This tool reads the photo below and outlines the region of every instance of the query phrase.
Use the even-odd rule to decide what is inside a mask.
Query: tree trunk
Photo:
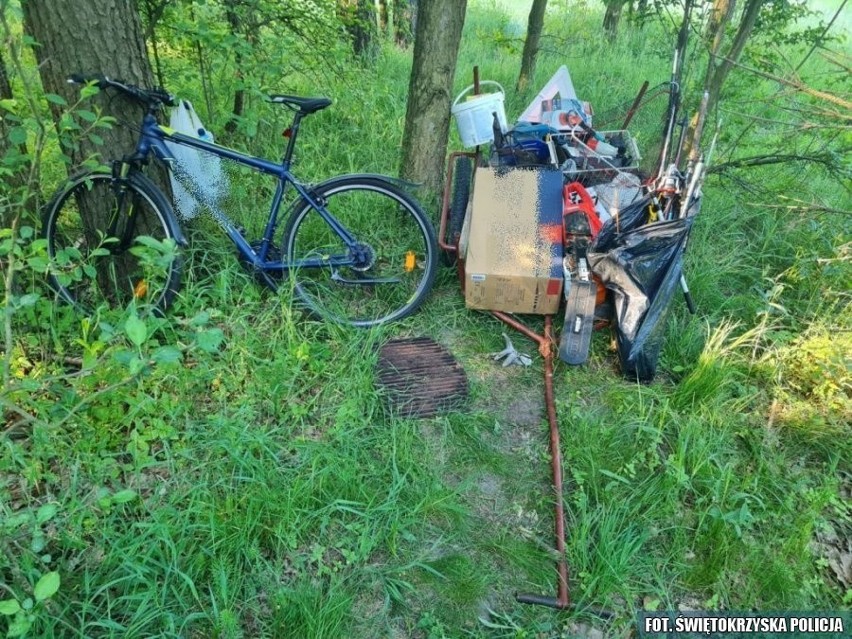
[[[165,81],[159,54],[159,49],[156,28],[161,19],[169,0],[144,0],[144,17],[146,24],[144,25],[144,37],[145,41],[150,43],[152,52],[154,59],[154,69],[156,76],[158,86],[165,87]]]
[[[443,170],[449,131],[452,90],[467,0],[422,0],[419,4],[415,37],[413,65],[410,78],[405,125],[402,147],[403,152],[401,175],[416,182],[422,182],[431,194],[438,195],[443,179]]]
[[[606,10],[603,22],[603,28],[610,37],[615,37],[617,34],[623,5],[625,0],[608,0],[606,3]]]
[[[714,48],[704,81],[704,89],[708,96],[706,113],[712,113],[720,98],[723,86],[728,74],[733,66],[738,60],[751,34],[760,11],[766,0],[748,0],[742,14],[738,28],[731,47],[724,56],[719,57],[723,36],[718,32],[723,31],[733,12],[733,0],[730,7],[722,7],[724,0],[717,0],[711,19],[719,19],[718,31],[712,34],[714,38],[713,44]],[[697,113],[692,119],[687,137],[689,144],[689,154],[692,159],[696,159],[703,131],[698,125],[699,120]],[[727,11],[716,14],[716,6]]]
[[[14,201],[18,194],[17,190],[27,186],[27,180],[30,164],[26,158],[28,151],[24,143],[14,144],[10,141],[10,132],[12,127],[7,124],[7,119],[0,117],[0,160],[6,159],[14,163],[6,167],[11,169],[11,174],[4,177],[4,182],[0,184],[0,225],[4,228],[9,228],[12,224],[12,220],[16,212],[26,207],[26,202]],[[0,99],[12,99],[13,95],[2,48],[0,48]],[[29,193],[25,191],[23,199],[28,200]]]
[[[139,18],[133,0],[22,0],[26,28],[39,44],[34,50],[39,63],[39,71],[45,91],[63,96],[70,105],[79,101],[79,86],[67,84],[67,77],[74,73],[98,73],[145,87],[153,86],[153,77],[144,42]],[[78,147],[65,149],[75,165],[94,153],[100,153],[105,162],[133,152],[138,134],[138,125],[144,112],[143,107],[128,98],[112,94],[95,96],[93,100],[105,113],[130,126],[114,126],[109,130],[98,130],[104,142],[103,146],[97,146],[87,139],[80,139]],[[62,107],[51,103],[50,107],[55,120],[61,116]]]
[[[375,0],[375,13],[377,32],[383,36],[386,34],[388,27],[388,20],[389,16],[388,7],[388,0]]]
[[[243,64],[242,54],[239,46],[234,46],[235,75],[238,86],[234,92],[232,113],[224,127],[225,131],[233,134],[236,130],[238,120],[243,114],[245,98],[245,92],[243,86],[244,79],[242,70]],[[226,18],[230,28],[231,34],[236,38],[240,38],[240,20],[233,6],[226,8]]]
[[[531,10],[529,14],[527,32],[522,55],[522,61],[521,68],[516,87],[517,92],[523,92],[527,87],[534,74],[540,38],[543,26],[547,0],[534,0]]]
[[[394,37],[397,45],[406,48],[411,44],[415,28],[416,20],[417,5],[416,0],[393,0],[393,11]]]
[[[5,61],[3,57],[3,51],[0,47],[0,99],[13,99],[11,84]],[[0,158],[2,158],[13,146],[9,140],[9,128],[6,118],[0,117]],[[19,153],[23,155],[27,155],[27,149],[25,143],[16,145]],[[17,176],[12,176],[13,180]]]
[[[338,13],[345,28],[352,40],[353,50],[356,56],[362,58],[372,58],[375,52],[376,18],[376,11],[375,0],[339,0],[338,7]]]

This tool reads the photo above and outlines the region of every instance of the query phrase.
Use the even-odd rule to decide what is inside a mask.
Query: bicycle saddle
[[[316,98],[306,98],[288,95],[277,95],[269,95],[270,102],[284,105],[292,109],[300,111],[301,114],[306,115],[316,112],[325,108],[332,104],[332,100],[324,97]]]

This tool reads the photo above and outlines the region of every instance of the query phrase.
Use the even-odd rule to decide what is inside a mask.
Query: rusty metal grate
[[[446,349],[429,338],[420,337],[391,340],[380,348],[377,368],[377,384],[384,389],[388,405],[392,411],[407,417],[430,417],[447,410],[457,407],[467,398],[468,392],[467,378],[461,366]]]

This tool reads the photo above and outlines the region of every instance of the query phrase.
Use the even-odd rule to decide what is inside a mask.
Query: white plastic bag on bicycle
[[[227,180],[219,157],[182,145],[165,142],[175,160],[170,167],[170,176],[176,211],[181,218],[187,220],[195,217],[201,204],[214,208],[218,200],[227,190]],[[177,132],[190,136],[197,137],[209,142],[213,142],[213,135],[204,126],[190,102],[182,99],[178,106],[173,109],[170,118],[170,127]]]

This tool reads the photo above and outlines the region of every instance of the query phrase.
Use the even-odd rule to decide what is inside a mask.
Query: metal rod
[[[649,81],[646,80],[641,87],[634,101],[627,114],[624,122],[621,128],[623,130],[627,128],[635,114],[649,86]]]
[[[698,312],[693,299],[684,275],[681,273],[680,281],[680,285],[690,314],[694,315]]]
[[[553,386],[552,316],[547,315],[545,319],[545,331],[544,338],[547,350],[545,357],[545,400],[550,431],[550,441],[554,491],[555,491],[555,518],[556,548],[558,556],[557,565],[558,576],[557,603],[559,608],[565,608],[570,605],[568,579],[568,568],[565,556],[565,535],[561,449]]]
[[[553,350],[552,315],[545,315],[544,336],[536,333],[507,314],[497,311],[491,311],[493,315],[511,327],[537,342],[545,362],[544,369],[545,402],[550,434],[550,447],[555,497],[555,528],[557,559],[557,597],[552,597],[534,594],[516,593],[516,600],[522,603],[541,605],[563,610],[570,606],[568,565],[565,556],[565,527],[563,494],[561,449],[553,386]]]
[[[539,344],[539,351],[544,359],[545,401],[550,434],[550,443],[555,499],[555,529],[557,558],[557,590],[556,597],[531,593],[516,593],[515,597],[519,603],[539,605],[561,610],[567,609],[572,606],[569,587],[569,570],[565,554],[566,541],[563,492],[563,474],[561,449],[556,408],[554,399],[553,374],[554,344],[552,315],[545,315],[544,335],[537,334],[519,321],[507,314],[499,311],[490,311],[493,316],[515,329]],[[606,620],[614,618],[612,611],[591,607],[583,610]]]
[[[491,311],[492,315],[512,328],[520,332],[534,341],[539,345],[539,350],[544,357],[545,355],[544,351],[542,350],[545,344],[545,337],[536,333],[517,320],[506,313],[499,311]]]

